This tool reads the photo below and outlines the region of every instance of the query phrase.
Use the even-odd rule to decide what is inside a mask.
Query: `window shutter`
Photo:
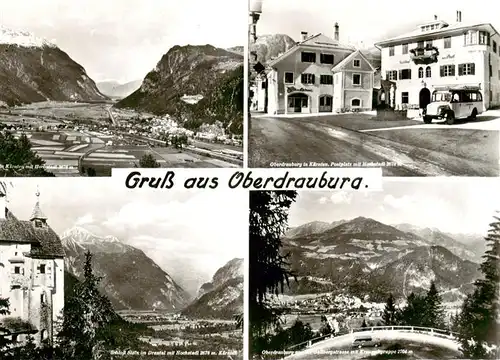
[[[390,80],[390,71],[386,71],[386,80]]]
[[[459,64],[458,67],[458,75],[461,76],[463,75],[463,64]]]
[[[312,84],[315,84],[315,76],[313,73],[312,78]]]
[[[471,74],[471,75],[475,75],[475,65],[476,64],[472,63],[470,64]]]
[[[445,67],[444,66],[440,66],[440,76],[443,77],[444,77],[444,69]]]
[[[413,78],[411,76],[411,69],[408,69],[408,79],[409,79]]]
[[[451,65],[450,68],[450,72],[451,76],[455,76],[455,73],[456,69],[455,65]]]

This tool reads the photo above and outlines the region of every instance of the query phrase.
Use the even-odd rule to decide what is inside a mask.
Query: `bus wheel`
[[[432,118],[429,116],[425,115],[423,119],[425,124],[430,124],[432,122]]]
[[[454,124],[455,116],[454,118],[454,113],[451,111],[449,111],[446,115],[446,124],[450,125]]]
[[[470,116],[471,121],[472,120],[475,120],[477,116],[477,110],[478,109],[474,108]]]

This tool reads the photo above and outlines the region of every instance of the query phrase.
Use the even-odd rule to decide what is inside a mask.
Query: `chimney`
[[[301,32],[301,37],[302,41],[305,41],[307,39],[308,33],[304,31]]]
[[[462,15],[461,11],[457,11],[456,14],[457,18],[457,22],[461,22],[462,20]]]
[[[334,28],[335,29],[334,34],[334,39],[337,41],[339,41],[339,25],[336,21]]]
[[[436,15],[434,15],[434,20],[438,20],[438,16]]]

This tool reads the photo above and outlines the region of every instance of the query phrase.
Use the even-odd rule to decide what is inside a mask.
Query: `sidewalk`
[[[316,117],[320,117],[350,115],[355,114],[370,115],[375,116],[377,111],[366,111],[364,112],[356,112],[334,113],[315,113],[281,114],[275,115],[264,113],[258,112],[254,113],[250,113],[252,118],[261,118],[265,117],[278,118],[301,118]]]

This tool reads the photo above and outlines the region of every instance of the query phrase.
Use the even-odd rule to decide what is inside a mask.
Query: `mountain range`
[[[83,267],[86,252],[90,251],[93,255],[92,261],[94,273],[102,278],[100,289],[110,300],[115,310],[149,310],[153,309],[177,312],[182,311],[185,315],[201,318],[224,318],[231,319],[233,315],[243,311],[243,259],[235,258],[216,271],[212,278],[211,282],[203,284],[198,291],[198,296],[194,299],[167,273],[139,249],[122,242],[114,236],[98,236],[81,227],[75,227],[64,232],[61,237],[65,253],[65,288],[69,291],[83,276]]]
[[[204,123],[211,123],[220,120],[226,128],[235,133],[243,133],[243,56],[235,51],[230,51],[208,45],[200,45],[174,46],[160,59],[155,68],[148,73],[142,82],[140,88],[116,104],[116,108],[131,108],[159,115],[168,114],[183,122],[185,126],[195,128]],[[183,98],[194,98],[198,99],[195,103],[184,101]]]
[[[200,318],[210,318],[231,319],[235,315],[243,312],[243,286],[244,282],[243,263],[243,259],[235,258],[227,263],[214,274],[211,282],[203,284],[200,288],[197,298],[188,306],[183,311],[184,315]]]
[[[290,293],[312,293],[329,291],[348,292],[361,296],[369,295],[372,299],[385,300],[390,292],[397,296],[403,296],[413,291],[417,292],[427,290],[431,280],[435,281],[440,290],[446,295],[446,300],[454,300],[462,297],[469,291],[471,283],[479,276],[478,263],[481,253],[456,240],[449,234],[443,233],[436,229],[426,229],[404,224],[393,226],[384,224],[372,219],[360,217],[350,220],[341,220],[330,223],[317,221],[292,228],[286,234],[283,240],[283,252],[289,254],[291,267],[298,277],[298,282],[291,281]]]
[[[142,310],[153,309],[178,311],[188,304],[189,296],[170,276],[140,250],[124,243],[112,236],[100,237],[95,235],[83,228],[75,227],[63,233],[61,238],[66,256],[65,263],[66,271],[81,280],[83,274],[83,266],[85,259],[85,252],[90,251],[93,255],[93,267],[96,274],[102,277],[101,290],[106,293],[116,310],[129,309]]]
[[[97,87],[101,93],[113,99],[121,99],[131,94],[139,88],[142,84],[142,80],[137,80],[124,83],[120,83],[116,81],[103,81],[97,83]]]
[[[49,100],[58,101],[103,101],[108,99],[97,88],[95,83],[87,74],[84,68],[73,60],[70,56],[55,45],[28,32],[14,31],[0,26],[0,100],[10,106]]]

